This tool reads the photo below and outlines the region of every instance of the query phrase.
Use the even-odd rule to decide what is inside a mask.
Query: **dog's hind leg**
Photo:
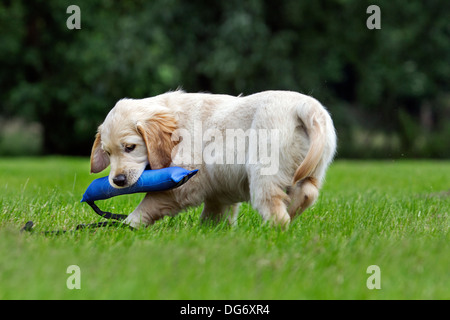
[[[260,214],[264,221],[268,221],[275,225],[286,227],[289,225],[291,219],[287,211],[288,197],[284,191],[278,186],[272,183],[265,182],[267,183],[265,185],[257,184],[252,185],[250,189],[251,191],[251,204]]]

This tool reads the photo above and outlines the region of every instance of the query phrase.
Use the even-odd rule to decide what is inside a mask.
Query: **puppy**
[[[314,203],[324,180],[326,169],[332,161],[336,148],[336,134],[331,118],[325,108],[314,98],[296,92],[284,91],[267,91],[247,96],[235,96],[176,91],[144,99],[123,99],[117,102],[98,129],[91,155],[91,173],[97,173],[111,165],[109,180],[112,186],[119,188],[127,187],[135,183],[147,166],[156,169],[172,166],[180,166],[190,170],[199,169],[197,175],[180,187],[169,191],[148,193],[126,220],[130,226],[148,225],[165,216],[174,216],[184,209],[204,204],[201,219],[217,221],[227,217],[231,223],[236,222],[240,202],[249,201],[265,221],[284,226]]]

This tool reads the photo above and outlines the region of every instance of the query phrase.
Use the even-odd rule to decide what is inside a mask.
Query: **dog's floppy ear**
[[[106,153],[101,147],[101,139],[100,128],[99,126],[99,130],[96,135],[96,138],[93,145],[91,153],[90,163],[91,167],[90,172],[93,173],[97,173],[102,171],[107,168],[110,163],[109,157]]]
[[[171,154],[178,141],[173,141],[172,135],[177,128],[177,122],[173,115],[167,112],[159,112],[152,115],[149,119],[138,122],[136,127],[138,132],[142,136],[147,148],[148,160],[152,169],[159,169],[170,166],[172,159]]]

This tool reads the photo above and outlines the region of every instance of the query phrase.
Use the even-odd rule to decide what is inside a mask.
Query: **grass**
[[[450,161],[389,161],[379,162],[337,161],[330,168],[325,186],[316,205],[294,221],[286,232],[263,225],[257,213],[249,205],[243,205],[237,227],[230,227],[224,223],[213,226],[200,225],[198,218],[201,208],[191,209],[173,218],[167,218],[148,228],[134,231],[115,227],[79,231],[57,236],[41,235],[37,231],[71,228],[78,224],[101,221],[86,204],[79,203],[82,193],[92,180],[105,174],[89,176],[89,159],[79,158],[50,157],[0,159],[0,299],[450,299],[449,215],[450,201]],[[118,213],[130,213],[143,195],[129,195],[98,202],[100,208]],[[69,290],[65,283],[70,275],[66,271],[69,265],[79,265],[81,272],[81,290]],[[368,290],[366,269],[371,265],[379,265],[381,272],[381,289]],[[19,229],[29,220],[34,220],[36,232],[20,234]]]

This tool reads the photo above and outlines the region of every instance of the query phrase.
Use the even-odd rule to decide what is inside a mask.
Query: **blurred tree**
[[[155,95],[181,86],[187,91],[208,91],[216,93],[247,94],[268,89],[294,90],[315,96],[327,106],[332,113],[342,145],[339,151],[341,156],[397,156],[403,153],[412,156],[449,157],[448,140],[449,115],[450,29],[447,16],[450,8],[450,2],[446,0],[417,1],[383,0],[376,1],[358,0],[277,1],[263,0],[209,2],[194,0],[78,1],[15,0],[0,2],[0,54],[1,116],[5,118],[18,117],[40,122],[44,129],[44,147],[46,153],[88,154],[96,128],[117,100],[124,97],[140,98]],[[366,9],[372,3],[381,8],[381,30],[368,30],[366,26]],[[69,30],[66,26],[67,6],[77,4],[81,10],[81,30]],[[361,131],[378,138],[358,145]],[[393,135],[400,142],[389,143]]]

